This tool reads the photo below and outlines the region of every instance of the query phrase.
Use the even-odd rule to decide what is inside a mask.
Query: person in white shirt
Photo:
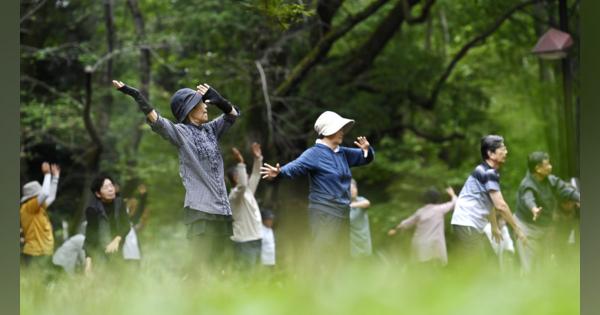
[[[234,159],[238,162],[236,166],[228,171],[227,175],[233,187],[229,195],[229,201],[232,209],[233,221],[233,234],[230,239],[234,242],[236,260],[241,266],[251,267],[258,264],[261,252],[261,225],[262,227],[260,211],[254,195],[260,180],[260,168],[263,160],[260,144],[254,142],[251,147],[254,160],[251,174],[248,178],[243,156],[236,147],[232,148]]]
[[[262,238],[261,261],[262,265],[266,266],[271,267],[275,266],[276,261],[276,257],[275,250],[276,250],[274,234],[272,229],[273,225],[274,215],[272,211],[266,209],[261,211],[262,223]]]

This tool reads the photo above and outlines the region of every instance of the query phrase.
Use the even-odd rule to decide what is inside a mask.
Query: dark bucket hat
[[[192,89],[188,88],[184,88],[179,90],[174,93],[171,99],[171,110],[174,116],[179,123],[183,122],[189,113],[202,99],[202,95],[196,91]]]

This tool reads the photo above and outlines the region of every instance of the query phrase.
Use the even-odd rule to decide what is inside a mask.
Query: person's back
[[[49,257],[54,252],[54,239],[52,226],[47,211],[48,207],[52,204],[55,199],[60,173],[60,167],[55,164],[50,165],[46,161],[42,165],[42,171],[44,174],[44,180],[42,186],[36,181],[29,182],[23,186],[23,196],[21,200],[20,212],[20,225],[23,232],[24,244],[22,252],[26,265],[33,257]]]
[[[44,204],[40,205],[38,202],[37,198],[31,198],[22,204],[20,208],[20,223],[24,232],[24,242],[23,253],[28,255],[35,256],[52,255],[54,244],[54,239],[52,231],[52,227]]]
[[[228,177],[230,181],[234,186],[229,195],[233,218],[233,234],[230,239],[234,242],[234,247],[238,263],[249,266],[253,266],[259,263],[261,251],[262,225],[260,210],[254,195],[260,179],[260,169],[262,162],[262,152],[259,143],[252,143],[252,150],[254,157],[252,172],[249,178],[246,172],[246,166],[243,157],[237,148],[231,148],[237,163],[236,167],[228,171]]]

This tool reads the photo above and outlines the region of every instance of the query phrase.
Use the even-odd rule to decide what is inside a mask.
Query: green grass
[[[462,315],[527,314],[579,314],[579,266],[578,255],[558,259],[528,276],[521,276],[517,271],[501,272],[495,265],[471,264],[451,258],[451,265],[444,269],[426,269],[403,263],[404,259],[390,249],[367,261],[345,261],[334,267],[320,269],[311,267],[316,258],[304,251],[278,248],[287,257],[278,257],[280,264],[277,270],[262,270],[253,274],[238,272],[226,267],[225,271],[193,272],[199,268],[189,268],[190,261],[182,227],[167,228],[154,232],[154,244],[144,244],[145,259],[140,268],[97,269],[93,277],[87,278],[81,275],[59,278],[50,282],[43,280],[39,270],[29,269],[21,271],[20,300],[21,314],[208,314],[458,314]]]

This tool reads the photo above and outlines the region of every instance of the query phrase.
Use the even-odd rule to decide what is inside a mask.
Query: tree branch
[[[297,85],[320,60],[326,56],[335,41],[342,37],[356,25],[374,13],[389,0],[375,0],[371,4],[355,15],[349,17],[337,27],[333,29],[320,39],[312,50],[308,52],[305,56],[294,68],[288,76],[275,90],[274,94],[278,96],[284,96],[297,86]]]
[[[55,88],[49,85],[44,82],[34,78],[27,75],[22,74],[20,78],[21,81],[26,81],[31,83],[35,85],[38,85],[42,87],[50,92],[55,95],[68,98],[70,100],[76,104],[81,108],[85,107],[83,103],[67,93],[59,91]]]
[[[35,7],[24,15],[20,20],[20,24],[22,23],[29,18],[46,3],[47,0],[41,0]]]
[[[529,0],[512,7],[501,16],[487,29],[464,45],[453,58],[435,84],[431,92],[429,99],[426,102],[419,104],[427,109],[431,109],[434,107],[441,89],[449,77],[455,67],[459,62],[462,59],[466,56],[470,49],[482,42],[500,28],[504,22],[516,12],[527,6],[528,6],[544,0]]]
[[[100,137],[92,122],[91,115],[92,89],[92,77],[93,71],[86,66],[85,73],[85,99],[83,116],[84,122],[85,127],[95,147],[100,151],[101,151],[103,147],[101,138]],[[92,160],[92,165],[96,165],[93,162]]]

